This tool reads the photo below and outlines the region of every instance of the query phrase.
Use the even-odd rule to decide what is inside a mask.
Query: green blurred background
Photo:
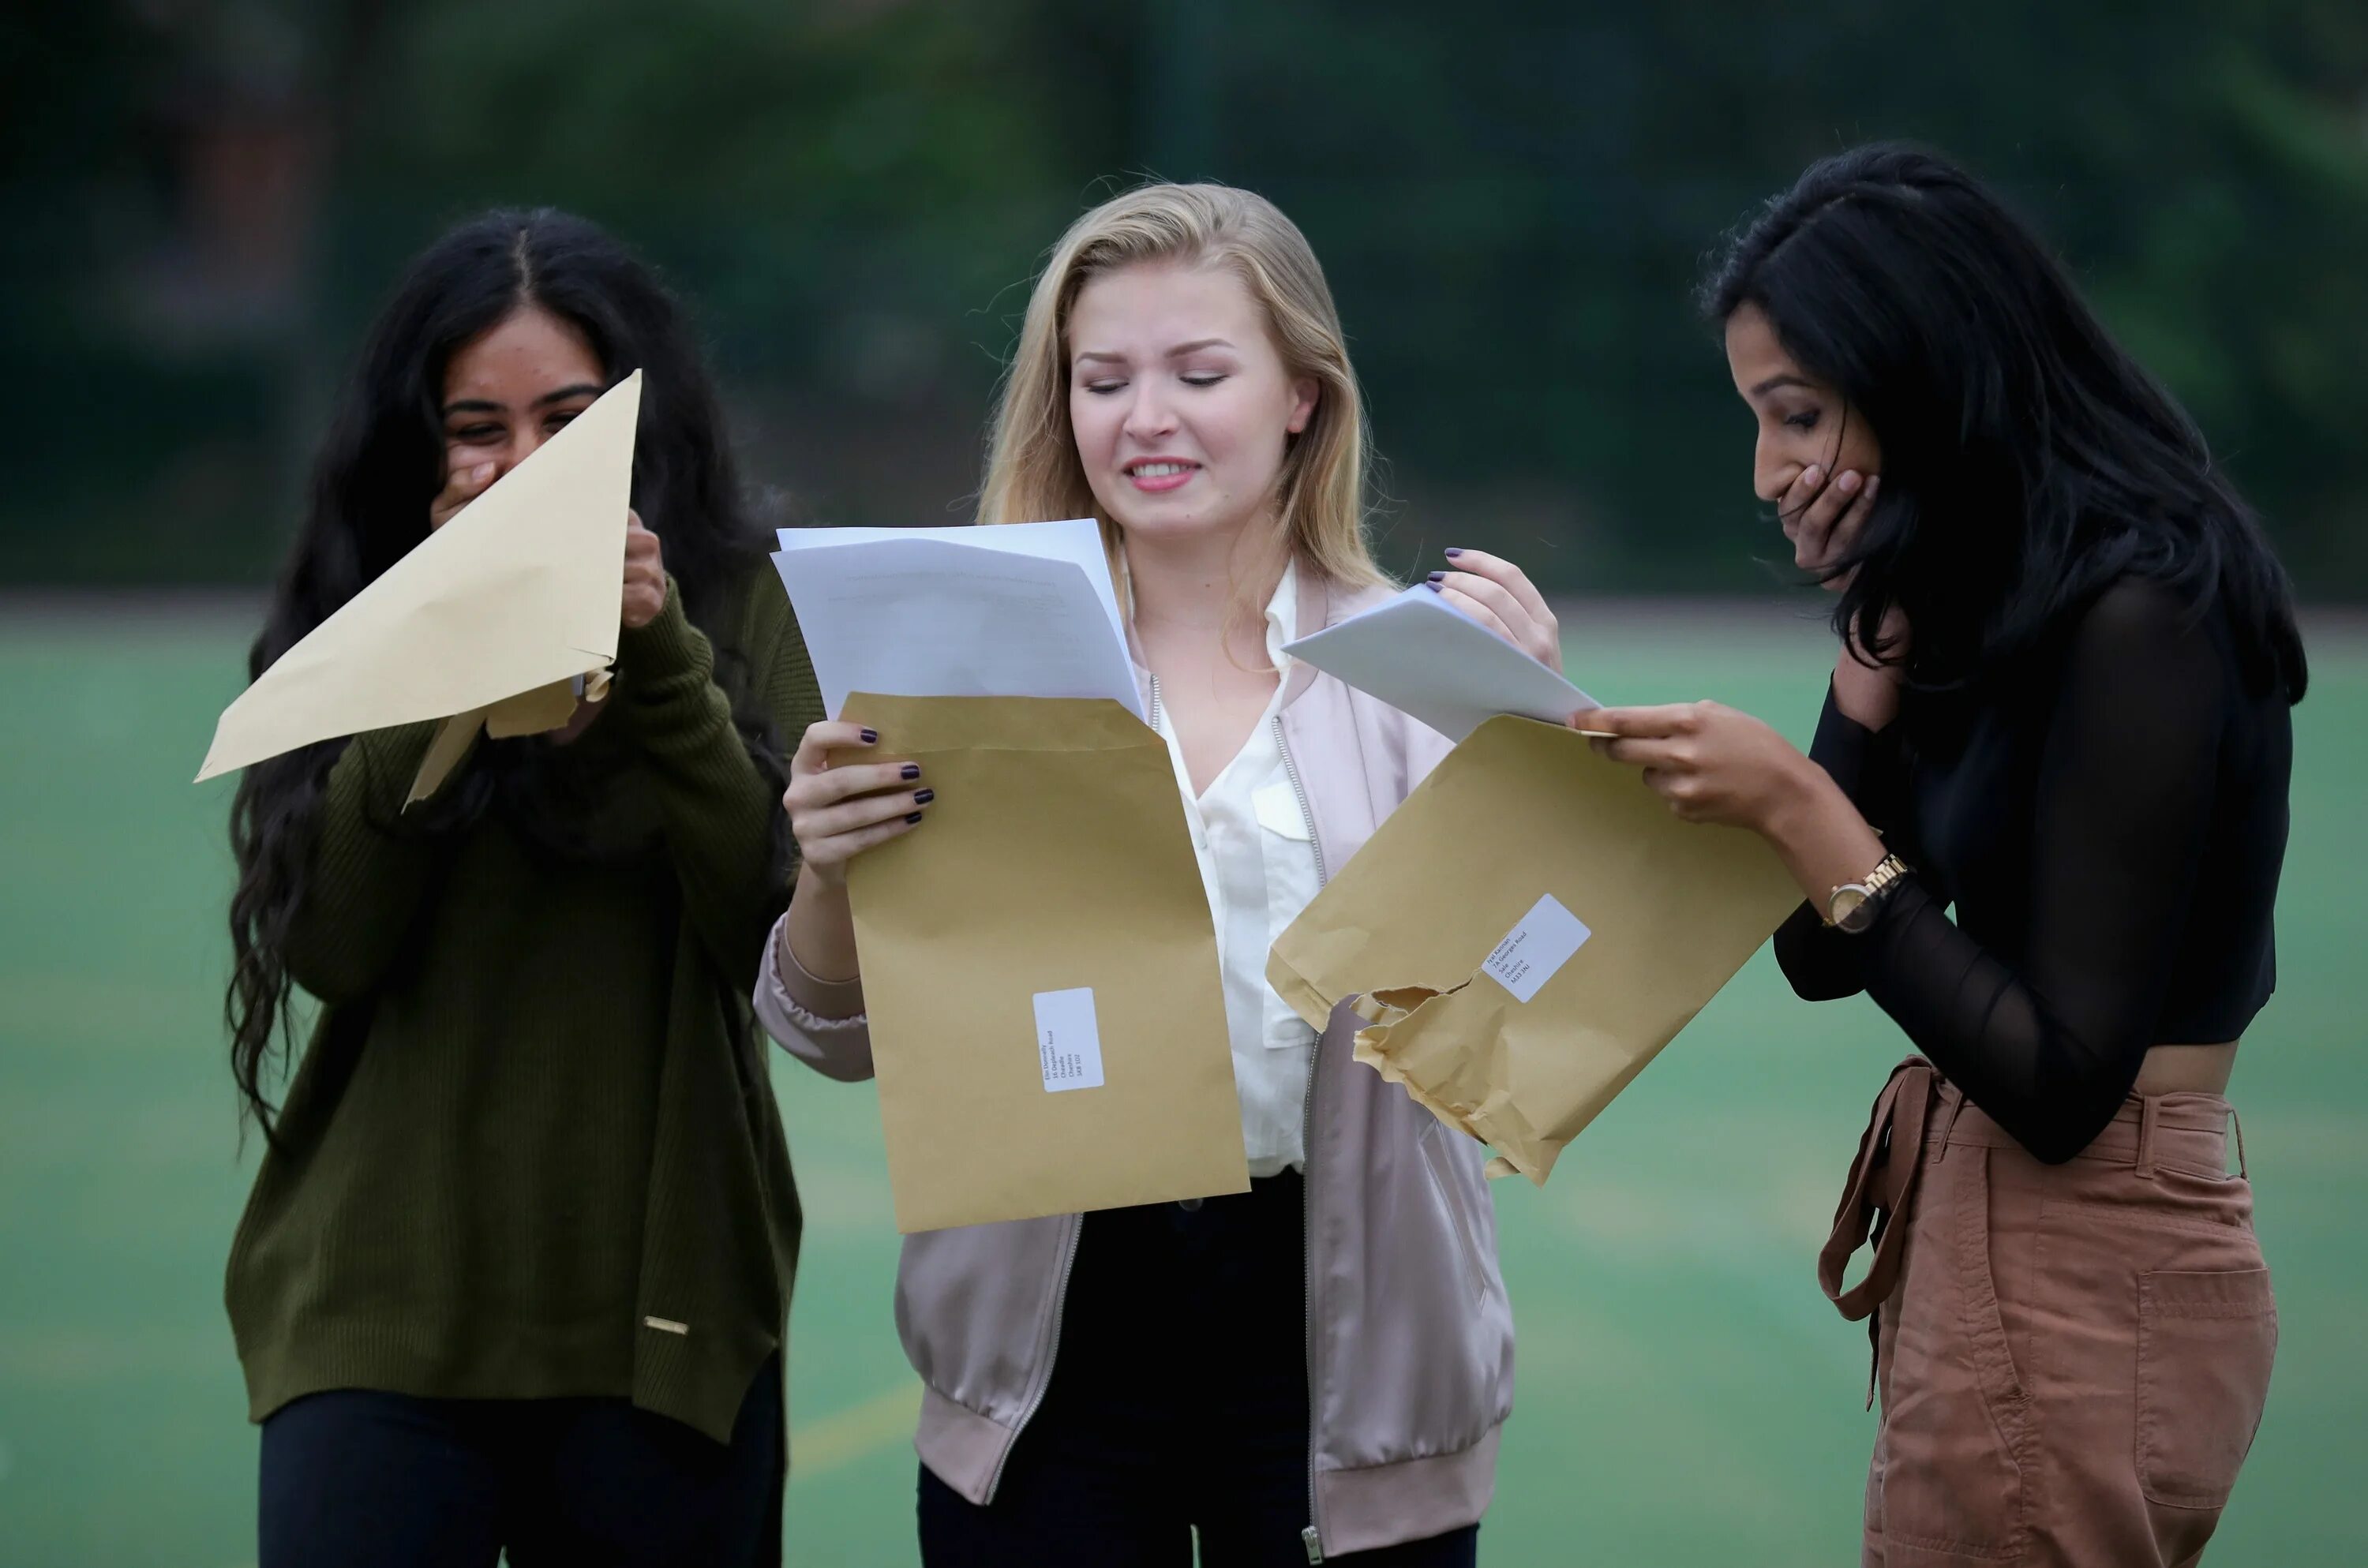
[[[607,222],[642,247],[699,306],[753,471],[828,522],[946,521],[974,485],[985,402],[1039,256],[1082,206],[1131,173],[1231,179],[1271,195],[1304,225],[1332,276],[1390,466],[1392,565],[1443,541],[1507,547],[1562,592],[1758,590],[1768,581],[1745,542],[1748,427],[1689,298],[1703,253],[1813,157],[1878,134],[1928,138],[1995,179],[2055,241],[2113,327],[2188,401],[2313,598],[2368,598],[2368,7],[2356,0],[1993,0],[1988,4],[1514,5],[1499,0],[963,0],[960,5],[866,0],[10,0],[0,31],[0,327],[14,416],[0,423],[0,583],[257,582],[277,557],[324,403],[401,263],[449,222],[495,201],[560,204]]]
[[[1131,173],[1229,178],[1272,194],[1307,230],[1335,282],[1388,463],[1383,559],[1402,570],[1445,542],[1500,546],[1564,597],[1573,674],[1622,700],[1718,695],[1806,733],[1830,644],[1760,562],[1770,535],[1747,492],[1749,427],[1688,296],[1705,251],[1812,156],[1873,135],[1918,135],[1966,157],[2044,225],[2114,327],[2185,399],[2267,519],[2308,601],[2317,687],[2299,713],[2294,845],[2280,920],[2283,983],[2237,1075],[2285,1335],[2270,1415],[2212,1562],[2310,1568],[2368,1562],[2356,1477],[2368,1463],[2368,1249],[2361,1244],[2368,1028],[2361,1023],[2368,647],[2368,8],[2358,2],[1619,6],[1042,0],[579,1],[15,0],[0,17],[0,1568],[251,1562],[255,1447],[219,1302],[220,1267],[246,1182],[220,1035],[228,787],[186,785],[240,665],[328,396],[401,263],[448,222],[495,200],[572,206],[632,239],[691,301],[723,376],[748,470],[818,522],[959,521],[976,478],[979,425],[1036,260],[1073,214]],[[1521,1337],[1520,1398],[1483,1551],[1488,1564],[1816,1564],[1851,1561],[1865,1449],[1864,1339],[1816,1295],[1809,1267],[1870,1098],[1901,1044],[1871,1007],[1793,1003],[1764,954],[1565,1159],[1548,1190],[1497,1189]],[[793,1317],[791,1563],[910,1563],[913,1391],[888,1315],[894,1248],[872,1096],[783,1063],[776,1076],[812,1224]]]

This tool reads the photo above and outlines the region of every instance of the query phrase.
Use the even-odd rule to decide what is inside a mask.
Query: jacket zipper
[[[998,1490],[1003,1472],[1022,1434],[1047,1395],[1058,1353],[1067,1292],[1082,1235],[1083,1215],[1079,1215],[1065,1246],[1053,1312],[1048,1352],[1042,1379],[1019,1416],[990,1477],[986,1491],[986,1501],[991,1504]]]
[[[1309,1564],[1321,1564],[1325,1559],[1319,1528],[1316,1487],[1318,1426],[1312,1236],[1315,1090],[1323,1036],[1320,1030],[1310,1050],[1307,1083],[1303,1104],[1303,1257],[1304,1343],[1306,1349],[1309,1396],[1308,1502],[1309,1523],[1301,1534]],[[1276,743],[1303,817],[1315,861],[1319,890],[1328,880],[1310,803],[1286,739],[1281,713],[1272,719]]]

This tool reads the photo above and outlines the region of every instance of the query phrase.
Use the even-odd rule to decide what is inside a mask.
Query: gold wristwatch
[[[1910,871],[1897,855],[1887,855],[1862,881],[1838,885],[1829,892],[1825,924],[1850,934],[1861,934],[1872,927],[1885,898]]]

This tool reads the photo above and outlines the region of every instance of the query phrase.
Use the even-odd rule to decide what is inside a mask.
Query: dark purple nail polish
[[[916,805],[926,805],[933,801],[936,797],[934,789],[924,789],[916,792],[913,798]]]
[[[901,777],[905,780],[915,780],[920,777],[921,769],[917,764],[906,763],[901,769]]]
[[[1426,579],[1429,584],[1435,586],[1442,581],[1445,573],[1435,571],[1428,574]]]
[[[1462,548],[1447,548],[1443,552],[1448,559],[1459,558],[1463,551]]]
[[[878,742],[879,736],[876,730],[870,728],[863,728],[860,733],[860,737],[864,744],[873,744]]]
[[[1426,581],[1423,585],[1434,593],[1442,592],[1441,583],[1434,579]]]
[[[916,811],[905,816],[904,820],[907,824],[917,824],[923,820],[923,813]]]

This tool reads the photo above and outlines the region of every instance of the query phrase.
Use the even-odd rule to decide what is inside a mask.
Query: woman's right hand
[[[1783,533],[1794,547],[1796,566],[1804,573],[1817,574],[1827,592],[1839,593],[1848,586],[1852,572],[1829,576],[1834,563],[1853,547],[1871,512],[1880,488],[1880,476],[1849,469],[1830,476],[1820,463],[1804,469],[1777,505]]]
[[[1848,469],[1827,481],[1819,465],[1804,470],[1779,504],[1786,536],[1794,544],[1796,565],[1804,572],[1824,574],[1855,546],[1880,492],[1880,476]],[[1887,610],[1879,634],[1881,653],[1859,646],[1855,637],[1846,642],[1837,661],[1833,679],[1835,703],[1844,715],[1872,731],[1885,728],[1897,713],[1908,630],[1904,611],[1896,604]],[[1823,587],[1835,594],[1847,588],[1855,569],[1823,578]]]
[[[922,772],[916,764],[898,759],[830,762],[832,751],[869,751],[879,744],[877,732],[855,724],[825,721],[808,727],[790,761],[790,784],[782,798],[805,872],[824,887],[843,887],[849,860],[865,850],[912,830],[935,797],[933,790],[916,787]]]
[[[488,460],[449,470],[446,486],[431,502],[428,526],[431,533],[438,529],[461,510],[484,492],[499,476],[502,468],[498,461]]]

